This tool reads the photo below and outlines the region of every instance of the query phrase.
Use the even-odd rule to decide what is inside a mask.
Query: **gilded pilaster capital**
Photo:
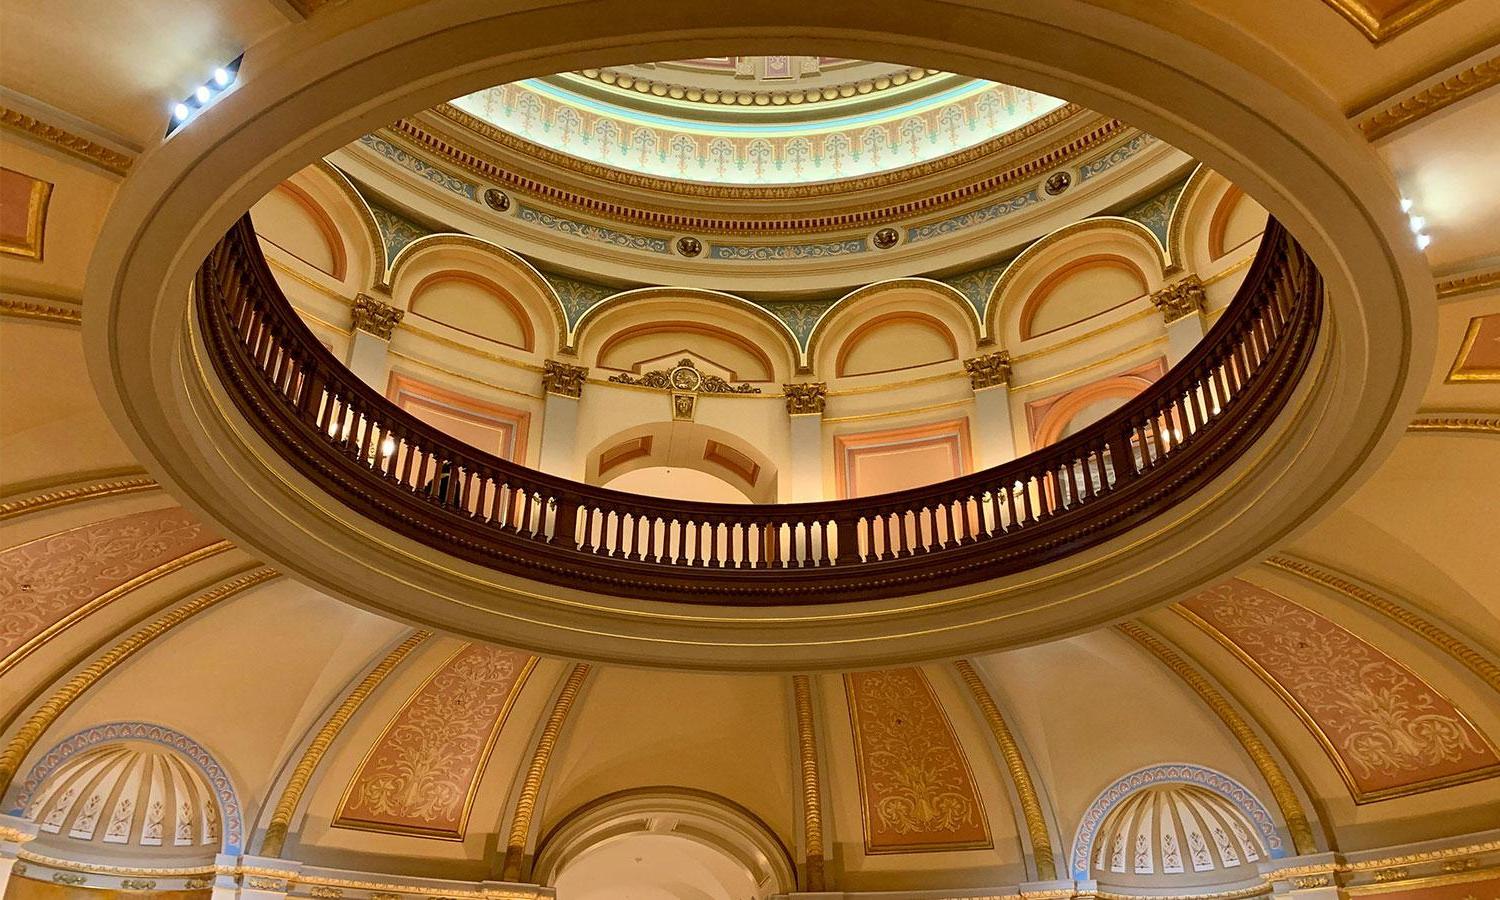
[[[364,331],[384,340],[390,340],[396,326],[404,316],[405,310],[384,302],[364,293],[357,293],[351,311],[353,328]]]
[[[1008,351],[1000,351],[963,360],[964,367],[969,376],[972,390],[976,390],[1008,384],[1011,374],[1011,359]]]
[[[544,392],[577,399],[581,397],[582,388],[589,371],[587,368],[549,359],[544,361],[542,379]]]
[[[1151,302],[1162,314],[1165,322],[1169,324],[1185,317],[1201,312],[1204,307],[1206,296],[1203,284],[1196,275],[1189,275],[1156,291],[1150,297]]]
[[[821,415],[825,409],[827,393],[827,384],[820,383],[783,384],[786,400],[787,410],[790,415]]]

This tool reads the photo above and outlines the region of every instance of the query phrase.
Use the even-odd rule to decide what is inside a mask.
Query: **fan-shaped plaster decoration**
[[[148,847],[212,847],[218,852],[238,854],[242,836],[241,812],[235,791],[225,772],[208,752],[185,735],[161,726],[137,722],[121,722],[92,727],[67,738],[42,757],[21,786],[11,812],[37,822],[41,833],[62,835],[77,840]]]
[[[1074,879],[1108,879],[1120,875],[1163,875],[1225,871],[1228,879],[1254,874],[1255,864],[1268,857],[1278,858],[1284,855],[1281,838],[1267,808],[1248,788],[1228,776],[1211,769],[1190,764],[1177,763],[1147,767],[1125,775],[1101,792],[1084,814],[1072,846],[1070,865]]]

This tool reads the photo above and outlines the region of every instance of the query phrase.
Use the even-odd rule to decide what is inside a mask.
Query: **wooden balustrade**
[[[1050,446],[1003,465],[931,486],[868,498],[800,504],[746,505],[682,502],[640,496],[557,478],[472,448],[400,409],[347,370],[304,326],[269,273],[248,214],[218,244],[199,271],[195,296],[212,358],[234,401],[262,436],[315,483],[379,524],[473,562],[539,581],[611,594],[675,602],[756,605],[828,603],[913,593],[986,580],[1042,564],[1120,534],[1182,499],[1227,467],[1274,419],[1294,389],[1314,346],[1322,310],[1322,279],[1300,246],[1273,220],[1235,300],[1191,354],[1152,386],[1100,421]]]

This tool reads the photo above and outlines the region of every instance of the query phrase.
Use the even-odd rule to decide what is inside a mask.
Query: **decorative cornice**
[[[789,415],[822,415],[826,407],[827,387],[826,383],[783,384],[787,410]]]
[[[327,751],[357,710],[393,670],[418,646],[432,636],[430,632],[418,630],[414,632],[386,655],[345,697],[339,706],[323,725],[302,755],[279,799],[261,846],[260,856],[277,858],[283,850],[291,820],[314,773]]]
[[[976,391],[986,388],[1007,385],[1011,375],[1011,358],[1008,351],[999,351],[994,353],[963,360],[963,366],[968,375],[972,389]]]
[[[581,397],[581,392],[589,371],[587,367],[578,366],[555,360],[544,360],[542,375],[543,392],[576,399]]]
[[[1455,413],[1442,413],[1420,414],[1409,423],[1406,429],[1408,433],[1469,433],[1487,435],[1500,435],[1500,415],[1491,415],[1476,413],[1453,412]]]
[[[639,376],[624,372],[609,377],[609,382],[683,392],[710,394],[759,394],[762,390],[747,383],[733,384],[719,376],[702,372],[690,358],[682,358],[670,369],[648,371]]]
[[[1435,286],[1438,299],[1443,300],[1488,290],[1500,290],[1500,269],[1455,276],[1437,280]]]
[[[1178,320],[1201,312],[1206,302],[1206,296],[1203,283],[1196,275],[1188,275],[1183,278],[1152,293],[1149,298],[1152,304],[1161,312],[1164,322],[1169,325]]]
[[[75,675],[49,697],[14,735],[0,756],[0,795],[7,791],[22,762],[48,727],[72,704],[102,677],[168,631],[199,613],[247,589],[279,576],[275,569],[257,568],[221,584],[141,628],[97,658],[86,668]]]
[[[804,841],[806,852],[804,890],[814,892],[826,890],[825,851],[823,839],[822,800],[817,742],[810,679],[808,675],[793,675],[793,681],[802,792],[801,798],[804,824]]]
[[[158,489],[159,485],[148,476],[117,479],[55,490],[18,500],[0,502],[0,521],[31,513],[52,509],[82,501]]]
[[[567,718],[591,669],[590,665],[581,663],[574,666],[556,700],[536,746],[516,802],[501,875],[502,880],[514,881],[520,879],[523,859],[529,839],[531,825],[547,768]]]
[[[1046,880],[1056,876],[1056,865],[1046,820],[1033,782],[1016,740],[993,698],[968,659],[957,660],[954,665],[979,707],[1000,751],[1017,792],[1031,843],[1038,878]]]
[[[396,327],[404,317],[405,310],[377,299],[365,293],[357,293],[351,309],[352,328],[361,330],[384,340],[390,340]]]
[[[1155,635],[1132,621],[1115,626],[1118,630],[1135,641],[1152,654],[1195,691],[1228,728],[1247,753],[1270,788],[1290,834],[1295,851],[1300,855],[1319,851],[1310,824],[1291,783],[1255,730],[1201,672]]]
[[[790,105],[811,104],[858,95],[865,96],[932,76],[949,74],[934,69],[914,68],[851,82],[835,83],[807,88],[748,89],[733,87],[721,90],[692,85],[686,85],[646,78],[605,68],[601,69],[586,69],[571,73],[622,91],[628,90],[697,104],[727,106],[754,105]]]
[[[1405,606],[1377,594],[1339,575],[1304,561],[1283,556],[1273,556],[1264,561],[1264,565],[1290,573],[1339,593],[1385,616],[1425,639],[1486,682],[1493,689],[1500,692],[1500,668],[1465,642]]]
[[[34,319],[74,325],[82,325],[82,307],[73,307],[8,297],[0,297],[0,315],[18,318]]]
[[[36,117],[8,107],[0,106],[0,125],[54,146],[76,157],[114,174],[123,176],[127,174],[134,160],[132,156],[119,152],[59,126],[47,123]]]
[[[1500,83],[1500,56],[1480,62],[1420,91],[1401,99],[1378,111],[1365,116],[1357,125],[1368,141],[1373,141],[1389,135],[1449,106],[1490,87]]]
[[[1386,10],[1371,9],[1370,0],[1323,0],[1327,5],[1354,25],[1371,43],[1377,46],[1458,1],[1456,0],[1405,0]]]

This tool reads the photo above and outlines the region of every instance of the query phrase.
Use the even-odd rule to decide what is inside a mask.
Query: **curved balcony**
[[[872,497],[814,503],[745,506],[662,500],[561,479],[479,451],[404,412],[348,371],[304,326],[276,284],[247,215],[218,243],[198,272],[195,297],[214,365],[237,406],[262,436],[311,481],[359,513],[414,540],[502,573],[615,596],[681,603],[744,606],[806,605],[891,597],[990,580],[1057,560],[1121,534],[1178,503],[1230,466],[1276,418],[1299,383],[1316,341],[1323,303],[1322,279],[1303,249],[1273,220],[1235,300],[1190,355],[1150,388],[1095,424],[1039,451],[993,468],[922,488]]]

